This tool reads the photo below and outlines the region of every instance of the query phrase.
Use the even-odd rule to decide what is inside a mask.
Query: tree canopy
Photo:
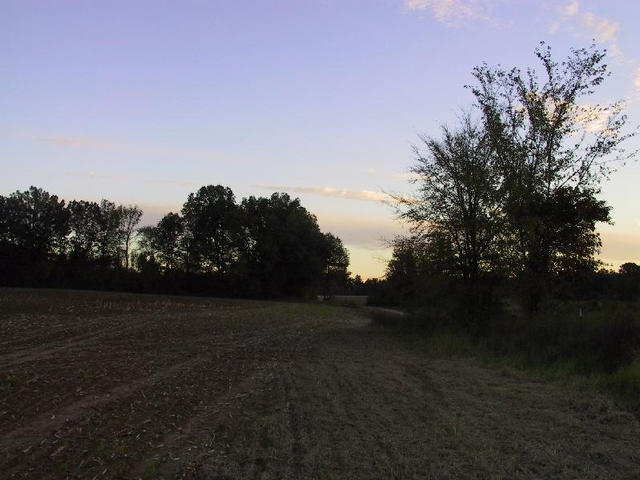
[[[2,269],[1,284],[64,285],[99,288],[103,285],[114,287],[221,295],[266,297],[305,296],[326,292],[329,285],[332,293],[346,290],[349,284],[348,255],[340,239],[334,235],[321,232],[315,217],[302,206],[299,199],[292,199],[287,193],[275,193],[269,197],[248,197],[237,203],[231,188],[220,185],[208,185],[189,195],[179,213],[167,213],[155,224],[136,229],[143,212],[136,206],[121,206],[104,199],[99,202],[73,200],[67,204],[39,188],[0,197],[0,262]]]
[[[439,251],[453,262],[455,275],[460,275],[467,287],[467,297],[477,297],[482,275],[495,274],[520,279],[529,309],[538,307],[554,277],[594,272],[599,263],[594,259],[602,243],[596,229],[597,222],[610,222],[610,207],[598,197],[600,185],[614,166],[635,155],[624,151],[623,144],[632,134],[625,131],[626,119],[621,101],[605,105],[585,103],[609,74],[604,53],[594,46],[573,50],[564,61],[555,61],[548,46],[542,42],[534,52],[543,69],[539,73],[531,67],[524,72],[516,68],[508,70],[483,64],[472,70],[476,83],[469,86],[476,100],[472,114],[463,115],[457,128],[443,127],[441,138],[421,137],[423,148],[415,147],[416,157],[412,171],[417,174],[418,198],[410,200],[400,199],[402,216],[411,222],[416,239],[409,244],[413,247],[422,243],[429,252],[437,251],[429,246],[436,241],[449,246]],[[407,258],[406,243],[396,243],[398,256],[393,259]]]

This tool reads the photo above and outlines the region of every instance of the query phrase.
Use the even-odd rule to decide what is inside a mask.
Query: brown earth
[[[489,369],[468,358],[444,358],[413,347],[371,325],[363,311],[320,305],[69,291],[0,289],[0,478],[382,478],[576,478],[640,478],[640,425],[636,419],[596,393],[572,391],[506,370]]]

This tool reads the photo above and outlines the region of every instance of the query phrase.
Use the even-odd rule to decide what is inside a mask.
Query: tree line
[[[526,310],[536,312],[548,300],[561,292],[575,294],[593,290],[594,276],[602,266],[595,258],[602,243],[596,228],[598,222],[611,223],[610,206],[599,197],[601,183],[616,166],[633,157],[636,152],[625,152],[623,145],[635,132],[625,132],[626,119],[621,101],[606,105],[588,103],[589,98],[608,76],[605,53],[594,46],[573,50],[564,61],[554,61],[549,47],[543,43],[534,51],[542,69],[506,69],[482,64],[473,70],[474,84],[468,86],[476,101],[454,127],[443,126],[440,137],[422,136],[411,171],[416,175],[417,194],[415,198],[398,198],[400,216],[412,225],[411,235],[395,239],[392,259],[388,265],[386,290],[380,294],[404,302],[440,302],[458,292],[453,302],[464,307],[458,318],[471,330],[480,331],[496,301],[496,290],[509,288]]]
[[[118,205],[107,200],[98,202],[75,200],[67,202],[37,187],[0,197],[0,281],[1,285],[121,289],[135,291],[259,297],[298,297],[319,294],[329,295],[363,285],[350,279],[348,254],[341,240],[333,234],[321,232],[315,217],[302,206],[299,199],[292,199],[287,193],[275,193],[269,197],[249,197],[237,202],[231,189],[220,185],[208,185],[189,195],[180,212],[165,214],[156,225],[138,228],[143,212],[135,205]]]

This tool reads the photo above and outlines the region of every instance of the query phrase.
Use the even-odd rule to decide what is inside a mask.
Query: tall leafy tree
[[[69,206],[71,234],[69,238],[71,254],[75,259],[87,262],[91,262],[111,267],[119,267],[123,264],[127,234],[124,228],[124,221],[125,209],[103,198],[99,203],[80,200],[70,202]]]
[[[69,241],[70,255],[74,260],[86,262],[92,262],[97,258],[98,252],[98,244],[100,233],[100,206],[98,203],[81,200],[78,201],[74,200],[69,203],[68,208],[70,214],[69,223],[71,231]]]
[[[135,229],[142,217],[143,211],[136,205],[120,206],[121,213],[120,236],[122,238],[123,246],[124,267],[129,270],[131,246],[135,233]]]
[[[184,246],[184,239],[185,229],[184,220],[176,213],[170,212],[160,219],[156,226],[147,226],[139,229],[140,238],[139,245],[139,262],[148,262],[157,263],[163,271],[179,270],[186,269],[185,264],[186,254]]]
[[[0,195],[0,246],[3,252],[12,244],[12,234],[11,227],[13,223],[12,214],[10,207],[10,203],[7,197]]]
[[[98,244],[98,261],[104,265],[111,266],[118,266],[122,265],[124,232],[121,227],[123,222],[123,208],[106,199],[102,199],[99,205],[98,223],[99,227],[97,242]]]
[[[471,316],[475,318],[477,311],[478,290],[481,271],[491,269],[496,263],[496,248],[499,244],[499,237],[502,218],[498,193],[500,178],[496,170],[494,151],[488,135],[482,126],[474,124],[467,114],[461,120],[461,124],[456,131],[443,126],[441,139],[422,137],[425,149],[415,148],[416,160],[412,170],[418,177],[418,198],[399,199],[403,208],[402,216],[412,223],[415,236],[411,242],[401,242],[395,246],[401,258],[413,259],[413,251],[419,239],[431,253],[437,251],[451,253],[453,258],[453,274],[461,277],[466,287]],[[445,243],[447,248],[431,248]],[[449,259],[438,259],[441,264]]]
[[[237,259],[239,239],[241,232],[240,216],[233,192],[230,188],[219,185],[202,186],[197,192],[190,194],[182,209],[182,216],[191,239],[191,250],[193,254],[193,261],[202,271],[214,272],[222,276]]]
[[[423,257],[428,247],[423,238],[416,236],[401,236],[395,238],[392,243],[393,249],[391,258],[387,264],[385,275],[386,281],[389,286],[394,293],[396,302],[401,303],[406,303],[418,299],[424,302],[420,286],[423,282],[426,275],[426,266],[423,261]]]
[[[348,287],[350,272],[348,271],[349,263],[349,255],[340,238],[330,233],[324,233],[323,257],[324,261],[324,294],[327,296],[346,291]]]
[[[595,221],[608,221],[608,207],[596,199],[601,181],[610,170],[611,161],[630,158],[621,145],[630,135],[623,132],[626,121],[622,101],[606,105],[584,103],[609,74],[604,53],[595,47],[573,50],[567,59],[559,63],[553,60],[550,48],[543,43],[534,51],[543,68],[541,75],[532,68],[524,72],[516,68],[509,70],[480,65],[473,72],[477,82],[471,88],[484,118],[484,122],[497,156],[502,181],[501,194],[518,264],[517,273],[527,280],[530,306],[536,309],[554,267],[570,259],[572,263],[591,262],[600,241],[595,229]],[[567,235],[572,238],[568,242],[556,240]],[[565,218],[570,209],[572,219]],[[565,228],[568,221],[572,229]]]
[[[2,204],[0,225],[2,238],[2,243],[11,247],[17,254],[19,252],[27,256],[23,260],[36,262],[50,259],[53,257],[64,253],[68,228],[68,213],[66,209],[64,200],[59,200],[56,195],[52,195],[40,188],[32,186],[29,190],[22,192],[18,191],[3,199]]]
[[[243,258],[250,278],[257,280],[261,294],[265,296],[298,296],[307,294],[320,285],[326,263],[327,246],[326,239],[320,231],[316,218],[301,205],[299,199],[291,199],[287,193],[274,193],[270,198],[250,197],[242,201],[241,206],[243,213],[246,239],[243,245]]]

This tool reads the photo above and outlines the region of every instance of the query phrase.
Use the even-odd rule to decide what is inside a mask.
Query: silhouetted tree
[[[397,258],[393,261],[400,262],[408,254],[413,259],[418,238],[422,240],[425,249],[429,246],[431,255],[435,251],[432,247],[440,247],[440,253],[452,254],[454,273],[462,278],[466,287],[471,319],[475,321],[478,311],[480,273],[482,269],[490,269],[495,262],[499,236],[501,232],[502,216],[499,194],[500,178],[497,173],[493,148],[488,136],[482,127],[474,124],[468,115],[461,119],[461,126],[455,132],[443,126],[441,140],[425,137],[421,137],[427,149],[424,153],[416,147],[416,163],[411,170],[418,176],[419,194],[417,199],[400,199],[403,217],[411,222],[417,237],[396,242]],[[407,263],[401,268],[410,268],[412,263]],[[440,262],[448,260],[443,258],[435,261]],[[412,272],[411,277],[418,273]]]
[[[128,271],[130,262],[131,246],[132,241],[135,234],[135,229],[142,217],[143,212],[137,205],[121,206],[121,215],[120,236],[122,237],[123,245],[124,266]]]
[[[600,237],[596,231],[596,222],[606,223],[610,221],[610,207],[606,205],[605,201],[596,199],[593,190],[564,187],[556,190],[549,199],[540,202],[539,208],[543,210],[535,213],[547,219],[554,227],[555,235],[550,238],[550,249],[556,253],[551,260],[551,271],[555,274],[592,274],[600,264],[595,258],[601,246]]]
[[[417,236],[409,236],[407,237],[396,237],[392,243],[393,249],[391,258],[387,264],[385,278],[390,288],[394,292],[395,302],[400,304],[418,301],[422,302],[425,300],[421,286],[426,277],[426,272],[424,267],[423,256],[427,248],[426,242],[421,238]]]
[[[621,265],[619,268],[617,291],[618,297],[624,300],[636,300],[640,295],[640,265],[630,262],[628,262]]]
[[[350,277],[349,281],[350,285],[350,293],[353,295],[367,295],[362,277],[357,274],[353,277]]]
[[[185,229],[190,233],[192,258],[193,264],[203,271],[216,273],[221,277],[237,259],[239,238],[241,231],[240,216],[233,192],[230,188],[219,185],[214,186],[210,185],[202,187],[195,193],[190,194],[182,209],[182,215],[185,225]]]
[[[292,200],[286,193],[274,193],[270,198],[249,197],[243,200],[241,204],[244,219],[246,239],[243,246],[243,263],[247,269],[249,278],[257,279],[259,291],[265,296],[297,296],[310,294],[313,289],[320,286],[325,264],[326,241],[317,224],[316,218],[301,206],[299,199]]]
[[[452,297],[452,286],[462,278],[456,254],[449,237],[435,230],[425,235],[416,234],[408,236],[397,236],[391,244],[393,248],[392,256],[387,265],[384,288],[389,290],[387,296],[395,304],[417,304],[424,305],[447,301]],[[462,301],[458,297],[455,301]],[[463,319],[468,322],[469,318]]]
[[[65,202],[55,195],[51,195],[42,189],[32,186],[29,190],[22,192],[18,191],[5,198],[2,207],[2,217],[3,242],[9,245],[17,252],[21,252],[27,256],[23,260],[36,262],[49,259],[64,252],[68,230],[68,214],[65,208]]]
[[[82,200],[78,201],[74,200],[69,203],[68,209],[70,213],[69,223],[71,234],[69,239],[70,253],[73,260],[87,263],[95,261],[98,255],[98,245],[100,233],[100,204]]]
[[[7,284],[12,282],[41,284],[46,282],[54,260],[64,259],[68,229],[68,214],[63,201],[43,190],[32,186],[29,190],[23,192],[17,191],[6,197],[0,197],[0,282]]]
[[[345,293],[348,287],[350,272],[348,271],[349,261],[349,255],[340,238],[330,233],[324,233],[324,253],[323,251],[325,279],[324,292],[325,297],[339,293]]]
[[[274,194],[268,198],[249,197],[238,206],[229,187],[204,186],[188,198],[180,214],[168,213],[155,225],[135,229],[143,213],[137,206],[120,206],[103,198],[99,203],[73,200],[67,205],[55,196],[37,188],[0,197],[0,284],[67,286],[86,288],[113,288],[163,292],[277,297],[308,295],[320,290],[328,274],[346,290],[348,279],[348,254],[338,237],[320,232],[316,219],[296,199],[292,200],[287,194]]]
[[[185,269],[185,260],[186,254],[183,241],[185,231],[184,220],[177,214],[172,212],[167,214],[158,222],[157,226],[148,226],[140,228],[138,231],[140,235],[139,246],[139,266],[141,261],[155,263],[164,271]]]
[[[619,273],[623,275],[627,275],[634,276],[638,278],[640,278],[640,265],[637,264],[632,262],[628,262],[621,265],[620,265],[619,269]]]
[[[607,206],[595,199],[599,183],[609,170],[609,160],[630,158],[621,148],[621,143],[631,136],[622,132],[626,119],[622,112],[623,102],[590,106],[582,103],[609,74],[604,59],[606,53],[594,47],[573,50],[566,60],[559,63],[553,61],[549,47],[542,43],[535,53],[543,67],[542,80],[533,68],[523,73],[518,69],[507,70],[482,65],[475,68],[473,73],[478,83],[472,88],[497,157],[497,165],[502,179],[501,192],[504,212],[517,261],[516,273],[525,280],[529,306],[536,310],[554,267],[575,256],[584,258],[598,249],[599,238],[594,229],[595,221],[608,221]],[[583,204],[588,196],[589,208],[575,208],[570,220],[575,249],[564,248],[567,244],[555,241],[566,233],[565,225],[566,217],[555,212],[568,204]]]
[[[99,227],[97,240],[98,252],[98,261],[105,266],[122,266],[122,249],[124,233],[121,227],[123,220],[123,209],[114,203],[103,198],[99,205],[98,225]]]

